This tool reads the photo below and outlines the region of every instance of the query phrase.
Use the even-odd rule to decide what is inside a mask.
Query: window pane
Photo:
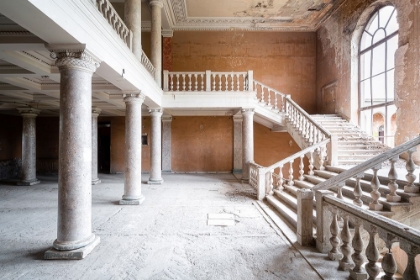
[[[373,54],[372,67],[372,75],[377,75],[377,74],[385,72],[385,48],[385,44],[387,43],[383,43],[376,47],[372,50]]]
[[[387,101],[393,101],[395,99],[394,92],[394,70],[392,70],[387,72],[387,97],[388,97]]]
[[[371,46],[372,42],[372,36],[370,35],[366,32],[364,32],[361,40],[361,46],[360,51],[362,51],[368,47]]]
[[[363,80],[371,76],[371,72],[370,74],[371,68],[371,50],[360,56],[360,62],[361,68],[360,66],[361,72],[361,80]]]
[[[394,7],[392,6],[387,6],[383,8],[379,11],[379,27],[384,28],[385,28],[394,10]]]
[[[386,88],[385,77],[385,73],[382,74],[372,78],[372,91],[373,104],[377,104],[382,103],[385,101]]]
[[[387,43],[387,70],[393,69],[395,66],[395,53],[398,47],[398,35],[396,35],[388,40]]]
[[[383,29],[378,29],[374,35],[372,44],[374,44],[378,42],[386,37],[385,30]]]
[[[366,29],[365,30],[372,35],[373,35],[378,28],[379,27],[378,20],[378,13],[377,13],[372,17],[371,21],[368,24]]]
[[[361,101],[360,99],[361,104],[361,108],[362,107],[370,106],[371,105],[370,100],[371,102],[371,97],[370,84],[371,80],[369,79],[360,83],[360,93]]]
[[[396,16],[397,12],[396,10],[395,10],[386,28],[387,35],[389,35],[393,33],[399,29],[399,27]]]

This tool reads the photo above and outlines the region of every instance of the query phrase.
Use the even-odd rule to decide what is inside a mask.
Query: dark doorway
[[[98,123],[98,168],[99,168],[98,172],[100,173],[104,173],[109,174],[110,172],[110,156],[111,134],[111,125],[108,121],[107,123]]]

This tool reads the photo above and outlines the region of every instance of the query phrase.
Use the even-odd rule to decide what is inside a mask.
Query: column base
[[[163,183],[165,181],[162,179],[156,179],[158,180],[154,179],[155,180],[149,179],[147,183],[153,185],[159,185]]]
[[[232,172],[234,174],[242,174],[243,173],[242,169],[233,169]]]
[[[328,257],[330,260],[337,261],[341,260],[343,256],[341,253],[333,253],[329,252],[328,255]]]
[[[241,179],[242,183],[249,183],[249,179],[243,178]]]
[[[355,272],[352,270],[350,270],[350,279],[357,280],[364,280],[368,279],[368,277],[367,273],[362,271],[363,272]]]
[[[40,180],[36,179],[32,180],[24,180],[17,182],[17,185],[22,186],[29,186],[37,184],[41,183],[40,182]]]
[[[98,178],[92,180],[92,185],[95,185],[101,183],[101,180]]]
[[[144,202],[145,198],[143,195],[138,199],[124,199],[124,198],[119,201],[119,204],[122,205],[140,205]]]
[[[57,250],[53,248],[52,248],[48,250],[44,253],[44,259],[49,260],[80,260],[85,258],[100,242],[100,237],[96,236],[95,235],[94,241],[85,246],[81,248],[73,250],[65,251]]]

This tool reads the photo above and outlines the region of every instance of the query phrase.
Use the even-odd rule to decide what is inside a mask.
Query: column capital
[[[17,109],[22,116],[27,117],[37,117],[41,111],[42,110],[31,108],[17,108]]]
[[[170,37],[169,38],[173,37],[173,30],[169,29],[163,29],[161,32],[162,37],[166,38]]]
[[[149,112],[151,116],[158,116],[158,117],[162,116],[163,112],[164,111],[160,108],[156,108],[150,109],[149,107]]]
[[[134,102],[136,102],[143,103],[145,99],[145,95],[138,91],[139,92],[127,92],[123,93],[123,98],[125,103]]]
[[[50,52],[50,58],[56,59],[55,64],[60,70],[65,69],[74,69],[86,71],[94,73],[100,65],[100,60],[90,52],[86,50],[86,45],[82,44],[52,45],[46,45],[46,47]]]
[[[97,107],[92,107],[92,117],[98,117],[102,111],[103,110]]]
[[[163,115],[162,118],[162,122],[172,122],[172,116],[170,115]]]
[[[149,2],[150,6],[157,6],[161,8],[163,8],[163,0],[150,0]]]
[[[243,108],[241,109],[242,115],[253,115],[254,113],[254,108]]]
[[[233,115],[233,121],[236,122],[242,122],[243,120],[243,116],[241,115]]]

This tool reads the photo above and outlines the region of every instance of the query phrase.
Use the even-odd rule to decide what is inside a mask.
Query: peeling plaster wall
[[[356,54],[358,42],[352,37],[362,30],[367,20],[376,7],[392,3],[397,9],[400,28],[399,33],[399,48],[395,54],[396,62],[395,80],[396,90],[395,102],[397,107],[397,128],[395,139],[397,145],[405,142],[406,138],[410,139],[420,133],[420,117],[419,111],[420,93],[419,89],[420,81],[420,2],[413,0],[376,1],[366,0],[354,0],[345,2],[320,28],[317,33],[317,88],[318,112],[322,109],[321,91],[324,86],[337,80],[336,112],[358,124],[358,94],[357,83],[352,83],[358,76],[357,66],[352,59],[352,53]],[[420,155],[415,155],[416,162],[420,162]]]
[[[172,71],[203,71],[207,70],[218,71],[241,71],[254,70],[254,79],[287,94],[291,94],[292,98],[302,107],[310,113],[316,113],[316,33],[254,32],[232,31],[175,31],[172,40]]]

